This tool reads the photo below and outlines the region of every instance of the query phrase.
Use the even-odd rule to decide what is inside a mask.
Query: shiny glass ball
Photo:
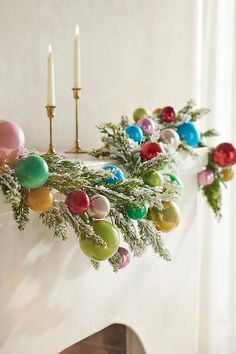
[[[126,208],[127,213],[130,219],[137,220],[142,219],[146,216],[148,212],[148,208],[147,205],[143,205],[141,208],[137,208],[129,207]]]
[[[101,195],[94,195],[90,200],[90,202],[89,207],[87,211],[90,216],[96,219],[102,219],[109,215],[110,207],[110,203],[108,199],[105,196]]]
[[[151,221],[155,224],[156,228],[164,233],[167,233],[175,229],[178,225],[180,221],[180,211],[178,207],[175,203],[170,201],[171,202],[164,202],[163,205],[163,210],[160,210],[155,207],[154,207],[149,210],[148,217]]]
[[[170,123],[174,122],[176,118],[176,114],[174,108],[170,106],[166,106],[168,107],[164,107],[161,111],[160,114],[162,118],[166,123]]]
[[[220,143],[213,151],[213,159],[216,164],[221,167],[226,167],[234,165],[236,162],[236,151],[234,147],[231,143]]]
[[[184,123],[177,128],[177,131],[180,137],[191,147],[196,147],[198,144],[200,139],[200,135],[194,124],[191,122],[188,122]]]
[[[165,152],[163,146],[156,142],[146,142],[142,147],[140,151],[141,155],[142,162],[143,161],[150,160],[156,157],[158,154],[163,153]]]
[[[143,136],[143,132],[141,128],[139,126],[135,125],[132,125],[128,127],[127,126],[126,130],[125,130],[130,139],[131,139],[136,142],[140,142],[142,140]]]
[[[163,178],[162,174],[157,171],[150,171],[144,178],[144,183],[152,187],[161,186],[163,185]]]
[[[31,190],[28,195],[27,198],[27,202],[30,209],[36,212],[42,213],[46,212],[52,207],[53,203],[53,196],[51,192],[45,186],[39,187],[41,188]]]
[[[125,179],[124,173],[123,172],[118,166],[112,165],[108,165],[102,168],[105,170],[108,170],[112,172],[114,172],[114,177],[111,177],[105,180],[105,183],[110,184],[115,184]]]
[[[140,107],[141,108],[137,108],[133,113],[133,118],[136,123],[139,119],[140,119],[144,117],[148,117],[150,113],[149,112],[147,109]]]
[[[65,203],[67,204],[68,208],[72,214],[77,215],[85,213],[88,210],[89,206],[89,198],[87,194],[83,191],[79,190],[76,190],[71,192],[67,195]]]

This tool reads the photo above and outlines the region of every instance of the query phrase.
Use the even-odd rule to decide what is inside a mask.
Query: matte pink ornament
[[[207,170],[208,169],[204,170],[198,173],[197,176],[198,183],[203,186],[207,186],[212,184],[214,181],[214,173],[210,170],[209,169]]]
[[[153,135],[155,127],[155,124],[153,120],[149,118],[145,118],[145,117],[137,121],[139,122],[135,123],[142,129],[145,136],[149,136]]]
[[[119,269],[122,269],[126,267],[130,262],[130,257],[131,259],[129,251],[126,248],[120,247],[118,249],[118,252],[121,257],[120,263],[119,265]]]
[[[0,120],[0,164],[6,163],[9,164],[14,164],[15,161],[20,154],[24,152],[25,139],[24,134],[22,130],[18,124],[12,121]]]

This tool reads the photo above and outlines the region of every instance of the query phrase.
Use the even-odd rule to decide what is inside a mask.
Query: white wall
[[[180,107],[189,97],[194,95],[193,89],[194,85],[193,77],[195,42],[194,24],[195,0],[43,0],[0,0],[0,117],[14,120],[20,123],[25,132],[28,146],[32,148],[46,149],[48,140],[48,122],[45,111],[46,81],[46,60],[48,43],[52,41],[55,59],[57,113],[55,120],[55,139],[57,147],[63,149],[69,147],[73,139],[74,108],[71,90],[72,80],[73,34],[75,24],[79,22],[81,35],[82,65],[81,132],[81,138],[83,145],[95,146],[99,145],[99,135],[94,125],[102,121],[117,121],[122,114],[130,114],[138,106],[146,106],[152,110],[161,105],[174,104]]]

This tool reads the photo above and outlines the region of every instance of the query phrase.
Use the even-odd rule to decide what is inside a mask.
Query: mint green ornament
[[[163,185],[163,178],[162,174],[157,171],[152,171],[145,175],[144,179],[144,183],[152,187],[161,186]]]
[[[80,246],[83,253],[91,259],[101,261],[106,260],[112,257],[117,251],[119,247],[120,239],[119,232],[110,222],[102,220],[92,221],[91,224],[96,234],[104,240],[107,245],[105,248],[99,245],[94,244],[88,239],[84,239],[80,238]]]
[[[143,205],[141,208],[137,208],[127,207],[126,208],[127,213],[130,219],[136,220],[144,218],[147,215],[148,211],[148,207],[147,205]]]
[[[140,107],[141,108],[137,108],[133,113],[133,118],[135,122],[138,122],[140,119],[145,117],[146,118],[150,115],[149,111],[147,109]]]
[[[20,184],[24,187],[28,189],[35,189],[40,187],[45,184],[48,178],[49,174],[48,166],[44,159],[37,155],[29,155],[29,156],[25,158],[20,160],[17,162],[15,170],[16,170],[16,175]]]
[[[175,182],[182,190],[184,187],[182,180],[177,176],[176,175],[171,173],[166,173],[168,174],[164,174],[170,178],[171,182]]]

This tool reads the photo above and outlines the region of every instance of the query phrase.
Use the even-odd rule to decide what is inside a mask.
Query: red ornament
[[[164,107],[161,111],[160,114],[164,121],[168,123],[170,123],[174,121],[175,121],[176,117],[176,114],[174,108],[170,106],[166,106],[168,107]]]
[[[163,153],[165,152],[163,148],[159,143],[153,142],[148,142],[143,145],[140,152],[141,153],[141,157],[142,161],[149,160],[150,160],[156,157],[159,153]]]
[[[75,190],[77,191],[70,192],[67,196],[66,201],[65,201],[71,213],[75,215],[85,213],[89,207],[89,199],[88,195],[84,192],[80,190]]]
[[[213,159],[216,164],[221,167],[226,167],[231,166],[236,163],[236,151],[234,147],[231,143],[220,143],[213,151]]]

